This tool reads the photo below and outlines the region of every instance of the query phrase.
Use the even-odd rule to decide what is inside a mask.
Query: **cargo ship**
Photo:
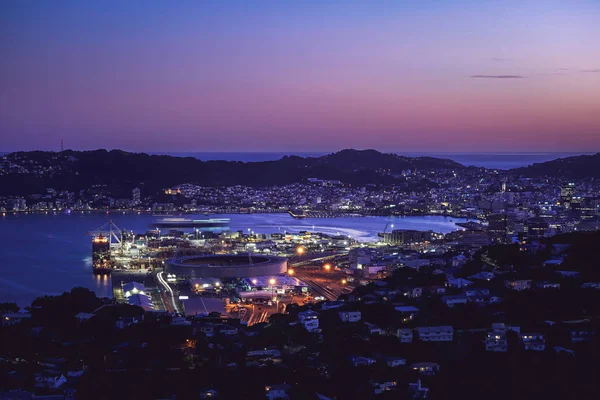
[[[226,227],[229,225],[230,219],[222,218],[224,219],[215,219],[197,220],[181,218],[163,218],[149,225],[149,227],[164,228],[195,228],[199,229],[206,228],[215,228]]]
[[[92,241],[92,258],[93,274],[110,274],[112,271],[112,267],[110,255],[110,239],[101,235],[96,237]]]

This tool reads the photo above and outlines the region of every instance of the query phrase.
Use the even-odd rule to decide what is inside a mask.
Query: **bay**
[[[145,213],[101,212],[51,213],[8,214],[0,217],[0,302],[11,301],[23,306],[29,305],[37,296],[60,294],[76,286],[86,287],[96,292],[98,296],[111,296],[112,290],[110,278],[92,275],[91,252],[91,239],[86,233],[112,220],[119,228],[141,233],[146,232],[159,217]],[[395,229],[431,230],[444,233],[457,229],[456,223],[465,220],[438,216],[374,217],[356,217],[321,219],[293,219],[287,213],[275,214],[237,214],[210,216],[230,219],[229,230],[253,231],[257,233],[294,232],[309,230],[331,234],[344,234],[361,241],[376,240],[378,232],[382,232],[388,224],[393,224]],[[205,215],[195,215],[185,214],[180,217],[199,219],[210,218]]]

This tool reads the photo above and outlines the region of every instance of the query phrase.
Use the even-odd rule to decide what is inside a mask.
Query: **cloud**
[[[581,70],[581,72],[588,73],[600,73],[600,69],[596,69],[592,70]]]
[[[472,75],[471,78],[479,78],[498,79],[520,79],[525,78],[525,76],[515,75]]]

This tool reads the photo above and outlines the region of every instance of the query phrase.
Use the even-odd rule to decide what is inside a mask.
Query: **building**
[[[31,319],[31,314],[29,313],[8,313],[2,315],[2,326],[12,326]]]
[[[140,189],[136,187],[132,191],[132,203],[133,205],[137,205],[141,203],[141,194]]]
[[[527,290],[531,289],[531,286],[532,280],[506,280],[505,283],[505,287],[506,287],[512,290],[519,291]]]
[[[537,333],[526,333],[520,335],[520,341],[526,351],[544,351],[546,347],[545,339],[544,335]]]
[[[408,329],[400,328],[399,330],[398,328],[396,335],[402,344],[403,343],[412,343],[414,335],[412,330]]]
[[[288,391],[290,390],[291,386],[287,384],[279,384],[277,385],[265,386],[266,397],[271,400],[282,399],[288,399],[289,397]]]
[[[319,330],[319,314],[311,310],[302,312],[298,313],[297,318],[298,323],[302,325],[307,331],[312,332]]]
[[[395,307],[395,311],[399,313],[402,321],[404,323],[414,320],[418,314],[419,310],[419,309],[413,306],[409,306],[403,305],[405,306],[397,306]]]
[[[463,295],[447,295],[441,297],[441,301],[451,308],[455,307],[457,305],[467,304],[468,302],[468,297]]]
[[[384,243],[392,245],[400,245],[412,243],[418,243],[427,241],[431,241],[433,235],[433,231],[404,230],[394,230],[391,232],[383,234],[383,239]]]
[[[432,326],[430,327],[419,327],[415,328],[415,332],[416,331],[420,340],[424,342],[451,342],[453,339],[453,335],[454,331],[452,326]]]
[[[359,311],[341,311],[337,313],[342,322],[347,322],[351,323],[358,322],[361,320],[361,312]]]
[[[491,330],[487,334],[485,342],[486,351],[501,352],[506,352],[508,348],[508,344],[507,335],[508,331],[512,331],[520,335],[520,328],[516,326],[512,326],[501,323],[494,323]]]
[[[420,362],[416,363],[414,363],[411,367],[422,375],[435,375],[438,371],[439,373],[440,366],[439,364],[432,362]]]
[[[494,214],[487,217],[488,225],[488,232],[491,238],[496,241],[504,241],[507,234],[507,230],[508,226],[506,214]]]

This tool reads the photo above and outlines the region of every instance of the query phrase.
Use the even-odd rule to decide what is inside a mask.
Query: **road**
[[[348,292],[347,286],[343,283],[344,275],[336,271],[325,272],[318,269],[297,267],[294,271],[294,276],[307,284],[311,293],[315,296],[321,296],[328,300],[335,300],[343,294]]]
[[[158,281],[165,289],[169,295],[173,309],[174,312],[180,313],[180,311],[177,305],[177,299],[176,301],[174,292],[170,286],[164,279],[162,275],[163,275],[163,271],[162,271],[156,274],[156,276]]]

